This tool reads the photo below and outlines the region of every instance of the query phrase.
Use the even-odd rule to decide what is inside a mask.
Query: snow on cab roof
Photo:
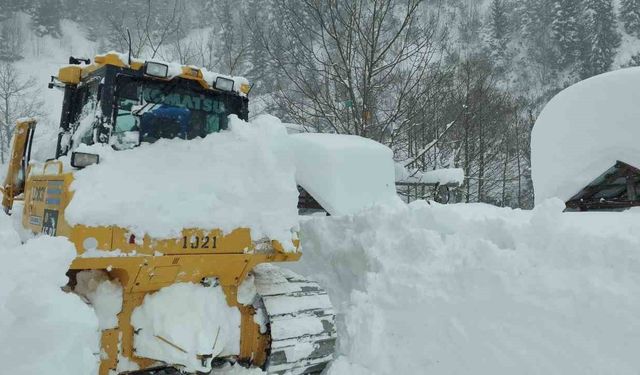
[[[559,198],[566,201],[620,160],[635,167],[640,167],[640,107],[638,103],[638,93],[640,89],[640,68],[630,68],[600,75],[578,83],[564,90],[550,101],[540,115],[533,128],[531,145],[532,149],[532,176],[535,192],[535,200],[537,204],[548,198]]]
[[[231,76],[209,71],[205,68],[192,65],[185,65],[154,59],[150,59],[146,60],[132,57],[130,58],[128,54],[120,53],[115,51],[111,51],[104,54],[96,55],[94,60],[95,64],[106,65],[116,63],[116,65],[128,67],[136,70],[141,69],[146,63],[156,63],[168,66],[167,77],[169,79],[180,76],[189,76],[193,75],[204,80],[209,87],[213,89],[218,78],[223,78],[234,82],[233,91],[242,96],[246,96],[250,89],[249,81],[245,77],[237,76]],[[82,67],[89,67],[86,65],[79,65]]]

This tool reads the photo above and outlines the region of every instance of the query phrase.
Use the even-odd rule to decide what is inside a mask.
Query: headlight
[[[72,152],[71,161],[71,165],[72,167],[81,169],[90,165],[97,164],[99,163],[99,155],[95,154],[78,152]]]
[[[222,91],[231,91],[233,90],[234,82],[232,79],[230,79],[222,77],[217,77],[215,84],[215,88]]]
[[[145,66],[145,74],[151,76],[161,78],[167,78],[168,74],[168,65],[160,63],[154,62],[147,62]]]

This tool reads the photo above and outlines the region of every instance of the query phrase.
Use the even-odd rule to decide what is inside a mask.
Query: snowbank
[[[400,201],[396,194],[393,157],[392,152],[388,147],[374,141],[359,136],[347,135],[303,133],[291,136],[291,144],[295,158],[297,182],[314,197],[326,211],[333,215],[345,215],[352,214],[376,204],[396,204]]]
[[[640,168],[640,146],[638,142],[640,135],[640,109],[637,98],[638,87],[640,87],[640,68],[630,68],[597,76],[576,84],[561,92],[549,102],[537,120],[532,133],[532,176],[534,185],[536,204],[548,198],[556,197],[566,201],[613,165],[619,160]]]
[[[117,225],[129,228],[135,233],[145,233],[158,238],[177,237],[183,228],[218,228],[228,232],[240,227],[250,228],[255,239],[266,237],[278,240],[286,246],[291,244],[292,230],[297,228],[297,193],[294,166],[288,147],[286,130],[276,121],[257,121],[250,125],[234,117],[230,122],[230,130],[211,135],[203,139],[185,140],[163,140],[125,151],[113,151],[110,147],[96,146],[84,146],[78,150],[100,154],[100,164],[78,171],[71,187],[75,192],[66,212],[70,224],[101,225]]]
[[[189,283],[180,283],[166,287],[155,293],[146,296],[142,305],[135,309],[132,315],[132,324],[138,333],[135,338],[136,355],[171,363],[184,365],[187,371],[211,371],[211,362],[204,364],[196,357],[200,355],[212,355],[213,357],[239,354],[240,330],[240,310],[228,306],[222,288],[214,286],[207,287]]]
[[[483,205],[430,206],[420,200],[406,207],[376,208],[352,217],[313,218],[300,224],[304,255],[295,270],[315,278],[326,287],[339,315],[339,357],[328,371],[330,375],[355,374],[595,374],[636,374],[640,364],[637,349],[640,343],[640,246],[638,213],[562,214],[563,204],[557,199],[542,205],[532,212],[497,208]]]
[[[96,374],[99,362],[99,339],[98,322],[93,310],[88,306],[75,294],[62,292],[61,287],[67,284],[66,271],[76,252],[72,244],[63,238],[40,237],[21,245],[9,219],[4,215],[0,215],[0,255],[4,261],[5,266],[0,274],[0,349],[0,360],[3,374],[40,375]]]

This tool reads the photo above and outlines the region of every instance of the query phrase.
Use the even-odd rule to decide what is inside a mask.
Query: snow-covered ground
[[[445,206],[418,201],[412,204],[373,208],[353,216],[308,218],[300,224],[304,255],[300,263],[290,265],[295,271],[317,278],[328,290],[339,315],[339,357],[328,370],[329,375],[358,374],[605,374],[637,374],[640,363],[636,350],[640,343],[640,213],[636,210],[623,213],[563,213],[561,201],[549,201],[532,211],[503,209],[485,205],[461,205]],[[0,276],[0,348],[4,368],[22,374],[40,374],[45,367],[49,374],[91,373],[96,354],[98,320],[76,295],[66,294],[58,288],[66,282],[64,272],[72,256],[72,246],[62,238],[38,238],[20,246],[10,220],[0,217],[1,255],[12,262]],[[220,371],[227,373],[248,374],[261,372],[231,367]]]

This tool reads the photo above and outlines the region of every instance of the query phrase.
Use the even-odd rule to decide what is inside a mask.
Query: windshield
[[[143,142],[151,143],[161,138],[176,138],[191,139],[207,135],[227,128],[228,116],[232,114],[239,114],[241,103],[234,97],[195,87],[191,84],[196,82],[186,82],[182,80],[175,80],[168,82],[161,82],[124,77],[120,77],[118,86],[116,115],[114,132],[119,143],[133,145]]]

